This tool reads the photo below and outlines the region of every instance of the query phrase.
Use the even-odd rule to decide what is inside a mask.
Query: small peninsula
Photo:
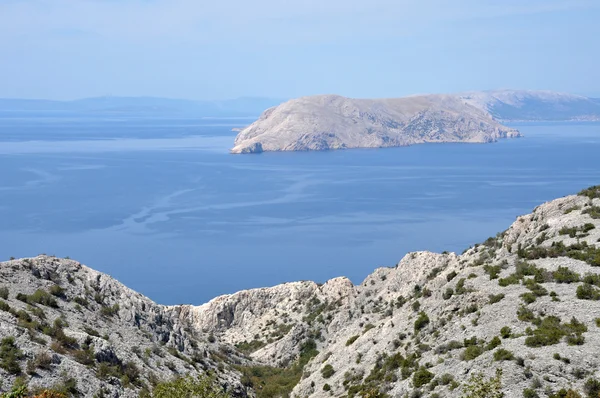
[[[514,129],[501,124],[486,110],[471,104],[465,99],[452,95],[426,95],[387,99],[355,99],[334,95],[319,95],[294,99],[266,110],[259,119],[241,131],[235,139],[235,145],[230,153],[259,153],[265,151],[295,151],[393,147],[424,143],[462,142],[469,143],[490,143],[502,138],[520,137],[520,133]]]

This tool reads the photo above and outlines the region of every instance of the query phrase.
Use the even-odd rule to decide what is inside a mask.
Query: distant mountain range
[[[280,99],[253,97],[244,97],[235,99],[215,101],[201,101],[152,97],[114,97],[109,96],[88,98],[70,101],[63,101],[28,99],[0,99],[0,111],[46,111],[121,114],[142,114],[205,116],[256,116],[260,114],[266,109],[285,101]]]
[[[123,114],[141,114],[207,116],[257,116],[267,109],[287,101],[286,99],[255,97],[243,97],[235,99],[214,101],[204,100],[200,101],[154,97],[121,97],[105,96],[66,101],[0,98],[0,111],[50,111]],[[507,90],[485,91],[455,94],[470,104],[485,110],[499,121],[589,121],[600,120],[600,98],[593,98],[576,95],[546,91]]]
[[[464,93],[457,95],[471,104],[487,111],[495,118],[502,121],[600,121],[600,98],[593,98],[570,94],[547,91],[509,90],[488,91]]]

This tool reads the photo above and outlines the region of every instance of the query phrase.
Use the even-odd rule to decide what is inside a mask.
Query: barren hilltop
[[[466,142],[477,143],[492,142],[502,138],[518,137],[520,132],[496,122],[488,112],[469,104],[465,100],[449,95],[432,95],[390,99],[354,99],[333,95],[322,95],[294,99],[265,111],[258,120],[241,131],[236,138],[232,153],[256,153],[264,151],[291,151],[391,147],[433,142]]]
[[[421,252],[407,254],[395,267],[377,269],[358,286],[342,276],[322,284],[305,281],[223,295],[199,306],[161,306],[110,278],[73,260],[44,256],[0,262],[0,389],[6,391],[21,384],[33,392],[51,388],[68,396],[103,397],[166,397],[157,391],[167,380],[181,380],[182,376],[214,374],[214,388],[226,395],[240,397],[452,397],[493,395],[467,395],[482,385],[507,397],[599,397],[600,389],[600,185],[538,206],[531,214],[520,216],[509,228],[460,254]]]

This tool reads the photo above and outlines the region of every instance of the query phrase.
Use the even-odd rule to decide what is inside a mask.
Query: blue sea
[[[514,125],[526,136],[491,144],[431,144],[385,149],[233,155],[228,153],[236,133],[231,129],[249,124],[254,118],[157,118],[97,114],[0,112],[0,258],[34,256],[42,253],[70,257],[114,277],[162,304],[203,303],[218,295],[295,280],[323,281],[343,274],[357,284],[377,266],[393,266],[409,251],[422,250],[458,252],[507,228],[518,215],[528,213],[538,204],[600,182],[600,123],[535,123]]]

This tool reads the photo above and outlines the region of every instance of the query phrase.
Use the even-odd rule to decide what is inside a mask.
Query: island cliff
[[[292,151],[392,147],[424,143],[457,142],[480,143],[494,142],[501,138],[520,137],[519,131],[499,124],[487,111],[469,104],[466,100],[450,95],[430,95],[391,99],[354,99],[333,95],[321,95],[294,99],[265,111],[258,120],[241,131],[236,138],[232,153],[258,153],[264,151]]]

